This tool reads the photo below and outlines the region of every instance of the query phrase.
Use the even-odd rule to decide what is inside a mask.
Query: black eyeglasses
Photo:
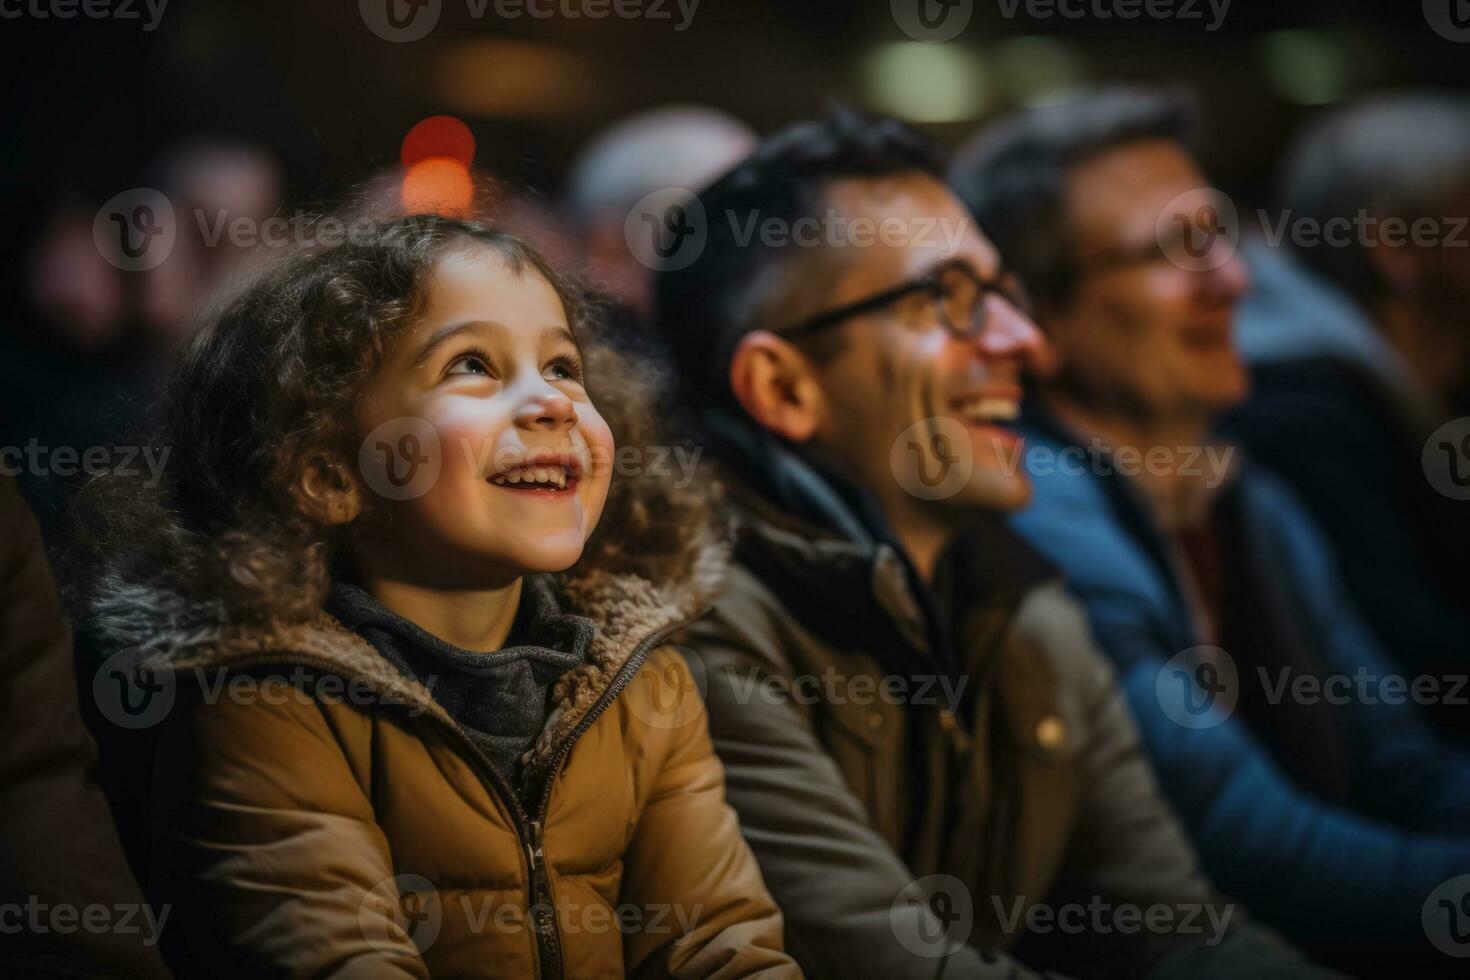
[[[837,325],[851,318],[869,313],[918,293],[927,293],[934,300],[940,323],[959,339],[972,339],[982,334],[988,325],[986,297],[997,294],[1022,312],[1029,313],[1030,304],[1019,282],[1013,275],[1003,274],[992,280],[983,279],[965,260],[954,260],[912,280],[872,296],[814,316],[775,333],[784,337],[805,336]]]

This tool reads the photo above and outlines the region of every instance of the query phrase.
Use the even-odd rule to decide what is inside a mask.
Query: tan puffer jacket
[[[680,653],[659,644],[703,602],[699,587],[661,588],[630,574],[595,574],[561,584],[563,608],[600,624],[586,664],[568,673],[553,690],[554,712],[530,753],[528,806],[524,806],[425,687],[400,674],[368,644],[324,614],[312,623],[233,633],[187,630],[150,641],[153,652],[116,654],[144,663],[137,690],[159,700],[130,710],[159,713],[148,892],[175,909],[164,947],[179,975],[407,977],[799,976],[782,949],[782,923],[724,795],[723,771],[712,750],[700,699],[667,695],[690,688]]]

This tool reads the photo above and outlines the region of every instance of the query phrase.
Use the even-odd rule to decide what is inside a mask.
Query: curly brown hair
[[[609,336],[595,300],[577,281],[554,270],[529,244],[484,224],[432,215],[355,220],[346,241],[297,249],[262,268],[245,283],[215,301],[163,391],[156,442],[171,454],[156,486],[110,473],[87,485],[73,510],[77,547],[68,564],[73,603],[85,609],[100,577],[143,584],[230,621],[301,620],[317,611],[345,550],[347,530],[307,513],[292,488],[314,456],[354,460],[359,436],[349,425],[363,389],[379,369],[394,338],[413,322],[424,305],[426,284],[436,263],[453,249],[484,247],[496,252],[516,274],[538,274],[557,292],[586,359],[589,393],[621,445],[651,446],[661,439],[655,404],[661,371],[646,359],[629,357]],[[579,562],[650,577],[686,574],[692,562],[690,536],[704,537],[712,530],[709,486],[702,480],[680,487],[651,473],[615,477],[599,527]]]

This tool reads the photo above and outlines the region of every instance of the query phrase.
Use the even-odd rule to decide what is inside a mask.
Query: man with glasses
[[[1324,975],[1213,893],[1156,785],[1112,675],[1051,568],[1003,527],[1002,515],[1026,504],[1030,491],[1002,423],[1019,411],[1022,371],[1045,360],[1043,344],[995,250],[942,181],[932,148],[904,125],[845,113],[782,131],[672,217],[700,231],[695,259],[674,254],[656,282],[656,322],[724,474],[737,533],[733,558],[715,608],[684,637],[743,830],[785,917],[788,947],[811,977],[1034,977],[1044,967],[1090,977],[1274,977]]]
[[[983,133],[953,162],[953,184],[1029,286],[1057,363],[1028,406],[1024,424],[1036,500],[1013,519],[1016,529],[1065,571],[1125,689],[1163,786],[1191,834],[1212,879],[1271,924],[1359,976],[1460,976],[1448,955],[1470,956],[1470,760],[1434,739],[1413,702],[1430,691],[1405,678],[1359,619],[1321,534],[1284,485],[1211,436],[1213,422],[1247,395],[1247,373],[1233,341],[1233,319],[1249,284],[1221,205],[1192,155],[1193,110],[1187,101],[1143,92],[1107,91],[1021,114]]]

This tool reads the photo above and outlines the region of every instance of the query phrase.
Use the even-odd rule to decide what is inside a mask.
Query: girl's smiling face
[[[369,385],[358,411],[359,432],[368,434],[362,456],[369,487],[384,485],[365,469],[373,452],[381,450],[390,470],[423,466],[435,478],[407,482],[411,492],[379,494],[356,545],[362,557],[424,583],[470,588],[507,581],[523,574],[561,570],[576,562],[600,515],[609,489],[612,432],[590,401],[583,379],[582,359],[558,293],[529,265],[517,273],[492,249],[472,246],[448,252],[437,264],[427,286],[424,307],[415,324],[395,340],[378,375]]]

